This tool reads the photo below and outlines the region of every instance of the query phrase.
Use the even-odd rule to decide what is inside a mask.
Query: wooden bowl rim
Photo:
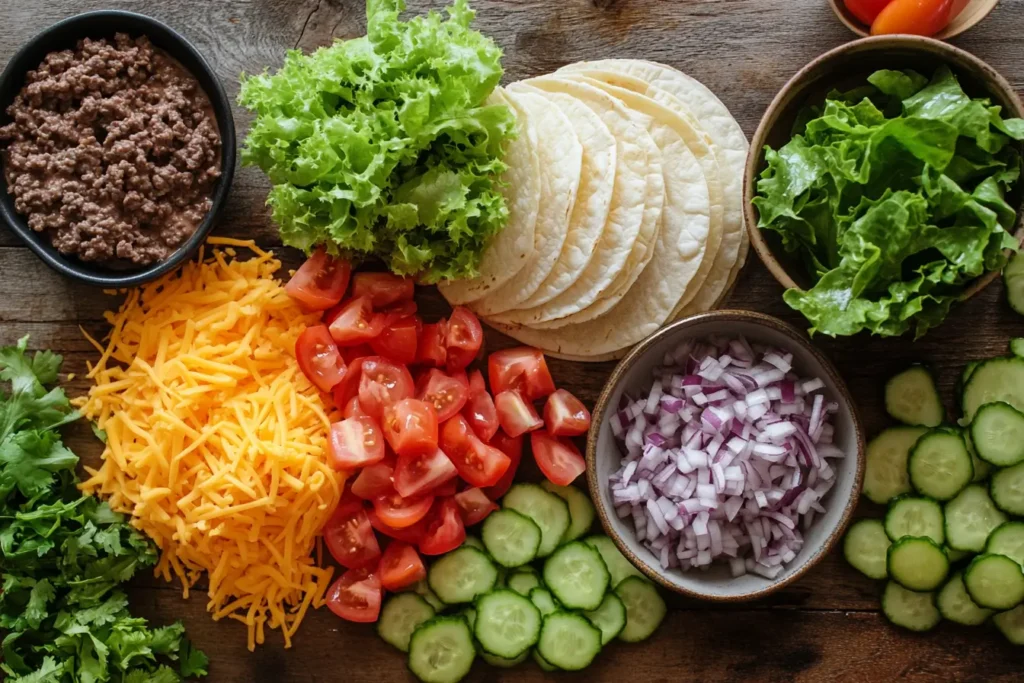
[[[958,36],[974,27],[988,16],[998,4],[1000,0],[971,0],[958,17],[951,22],[947,27],[933,37],[939,40],[947,40]],[[851,31],[862,38],[870,35],[870,27],[864,25],[844,7],[843,0],[829,0],[829,4],[837,18]],[[965,15],[969,18],[965,21],[958,21]]]
[[[866,462],[866,437],[858,407],[841,375],[830,360],[797,328],[775,317],[754,311],[735,309],[720,309],[687,317],[662,328],[631,349],[612,372],[594,407],[592,424],[587,436],[586,458],[586,473],[589,493],[602,526],[624,557],[648,578],[670,591],[690,597],[724,603],[736,603],[763,598],[799,580],[833,550],[849,525],[861,495]],[[747,322],[777,331],[806,351],[819,363],[838,394],[837,399],[850,414],[856,446],[856,452],[846,454],[846,462],[853,458],[856,468],[853,489],[838,522],[816,551],[791,575],[783,579],[772,580],[762,589],[734,595],[711,595],[676,585],[665,577],[668,570],[650,565],[631,550],[611,523],[611,512],[605,506],[601,494],[604,483],[597,478],[597,443],[604,417],[612,395],[630,369],[665,337],[680,334],[689,328],[705,322]]]

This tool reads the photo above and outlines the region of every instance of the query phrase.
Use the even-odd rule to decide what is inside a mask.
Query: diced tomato
[[[456,477],[458,473],[456,467],[442,450],[436,449],[433,453],[414,457],[399,457],[394,474],[394,488],[405,497],[414,497],[425,494],[443,485]]]
[[[418,310],[417,304],[412,300],[404,300],[382,309],[378,311],[392,320],[396,320],[416,315]]]
[[[413,278],[405,278],[388,273],[380,272],[358,272],[352,276],[352,297],[359,297],[365,296],[370,298],[375,309],[379,309],[404,300],[413,300],[415,284]]]
[[[357,396],[359,384],[362,373],[363,357],[353,359],[349,363],[347,369],[341,381],[336,384],[332,391],[335,406],[346,406],[352,398]]]
[[[442,497],[453,496],[457,493],[459,481],[457,477],[454,477],[436,488],[431,492],[437,497]]]
[[[380,428],[374,419],[368,416],[347,418],[331,425],[330,442],[333,467],[338,470],[349,471],[380,462],[384,457],[384,440]]]
[[[354,494],[351,490],[351,486],[346,486],[338,503],[333,514],[343,518],[353,515],[364,507],[364,500]]]
[[[375,353],[397,363],[410,364],[416,360],[416,351],[422,322],[414,315],[397,319],[387,324],[381,334],[369,343]]]
[[[557,485],[566,486],[572,483],[578,476],[584,472],[586,467],[584,459],[574,444],[567,439],[553,436],[545,431],[531,433],[531,448],[536,462],[541,470],[548,479]]]
[[[426,555],[441,555],[455,549],[464,542],[466,535],[465,528],[457,505],[453,498],[445,498],[436,503],[431,515],[431,520],[428,525],[426,534],[419,546],[421,552]]]
[[[362,369],[358,389],[358,395],[361,408],[368,414],[379,420],[383,417],[384,409],[403,399],[413,396],[415,388],[412,377],[404,365],[394,363],[380,356],[370,356],[362,360]]]
[[[362,408],[358,400],[358,396],[354,396],[346,403],[342,414],[344,418],[348,418],[365,416],[369,416]]]
[[[554,436],[577,436],[587,433],[591,423],[591,415],[583,403],[569,392],[563,389],[559,389],[549,396],[544,408],[544,420],[547,430]]]
[[[347,367],[325,324],[306,327],[296,341],[295,356],[300,369],[309,381],[323,391],[330,391],[344,378]]]
[[[285,286],[285,292],[305,309],[317,311],[326,310],[339,303],[344,295],[349,283],[351,267],[348,261],[329,256],[322,249],[314,252],[300,267]]]
[[[859,20],[869,27],[882,10],[892,0],[844,0],[845,7]]]
[[[468,374],[468,387],[470,396],[483,392],[487,392],[487,389],[482,372],[479,370],[474,370]]]
[[[368,518],[373,528],[382,534],[390,538],[414,545],[418,545],[426,534],[428,517],[426,517],[413,525],[399,529],[391,527],[383,523],[376,514],[373,508],[367,510]]]
[[[491,396],[485,390],[471,395],[462,411],[463,415],[476,435],[487,444],[493,438],[499,427],[499,422],[495,404]]]
[[[955,0],[891,0],[880,12],[871,24],[871,35],[892,34],[909,34],[931,36],[945,28],[956,15],[954,11]],[[960,3],[956,13],[964,6]]]
[[[522,458],[523,446],[523,437],[510,437],[500,430],[494,436],[489,444],[503,452],[510,460],[510,465],[499,481],[493,486],[484,489],[484,491],[491,500],[500,500],[512,485]]]
[[[412,457],[434,453],[438,447],[438,425],[437,414],[431,405],[418,399],[406,398],[385,408],[382,423],[385,437],[393,450],[400,456]]]
[[[344,347],[338,347],[341,353],[346,362],[350,364],[355,360],[376,355],[371,346],[367,344],[356,345],[358,346]]]
[[[433,406],[437,414],[438,422],[444,422],[460,411],[466,403],[467,397],[467,391],[466,386],[437,369],[430,369],[419,381],[416,394],[419,399]]]
[[[460,476],[472,486],[481,487],[492,486],[498,482],[510,465],[510,459],[499,450],[484,443],[474,434],[466,420],[460,415],[456,415],[444,424],[441,434],[441,448],[455,466]]]
[[[528,401],[538,400],[547,396],[556,389],[543,353],[534,347],[518,347],[492,353],[488,359],[488,371],[491,390],[494,395],[509,390],[519,390]]]
[[[471,526],[482,521],[492,512],[499,508],[480,488],[473,487],[454,495],[454,499],[459,507],[462,517],[465,526]]]
[[[350,569],[331,585],[326,594],[326,603],[330,610],[342,619],[358,623],[375,623],[379,616],[383,594],[381,581],[375,571],[376,566],[358,569]]]
[[[329,325],[330,334],[339,346],[354,346],[370,342],[382,333],[386,320],[385,316],[374,312],[370,298],[365,296],[355,298],[348,301]]]
[[[424,323],[417,345],[417,363],[438,367],[444,367],[447,359],[446,345],[447,331],[447,321],[442,319],[434,323]]]
[[[469,385],[468,376],[465,370],[464,369],[460,370],[453,370],[447,372],[448,376],[457,381],[461,384],[468,390]]]
[[[378,571],[383,587],[388,590],[396,592],[426,578],[426,569],[420,555],[412,545],[397,540],[388,545],[382,556]]]
[[[352,483],[351,490],[353,494],[365,500],[371,500],[394,489],[392,480],[395,474],[396,461],[393,455],[378,463],[363,468]]]
[[[434,501],[434,495],[428,495],[417,498],[404,498],[392,489],[388,493],[381,495],[374,499],[374,510],[379,519],[385,524],[393,528],[406,528],[423,519],[429,511]]]
[[[465,369],[476,357],[480,350],[483,343],[483,329],[476,315],[467,308],[457,305],[449,318],[446,342],[447,366],[449,372]]]
[[[494,401],[497,413],[498,420],[501,427],[508,435],[514,437],[540,428],[545,425],[532,405],[523,398],[518,391],[508,390],[496,395]]]
[[[338,563],[347,568],[356,568],[371,565],[380,555],[380,549],[365,510],[359,510],[353,515],[339,515],[337,510],[324,527],[323,532],[324,539],[332,556]]]

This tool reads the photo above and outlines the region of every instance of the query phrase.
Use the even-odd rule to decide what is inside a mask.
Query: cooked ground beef
[[[113,41],[83,39],[75,49],[49,53],[39,68],[27,74],[26,84],[7,111],[13,122],[0,128],[5,176],[16,207],[34,231],[45,232],[60,252],[88,261],[141,266],[164,260],[193,234],[211,207],[210,195],[220,174],[220,136],[208,97],[194,77],[166,53],[154,47],[146,36],[134,38],[119,33]]]

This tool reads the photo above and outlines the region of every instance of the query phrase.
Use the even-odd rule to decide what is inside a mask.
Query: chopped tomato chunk
[[[585,471],[586,466],[585,461],[574,444],[567,439],[553,436],[545,431],[531,432],[531,446],[535,460],[541,470],[548,479],[557,485],[566,486],[570,484],[581,474]]]
[[[446,342],[446,362],[449,372],[466,368],[476,357],[480,350],[483,343],[483,329],[476,315],[467,308],[457,305],[449,318]]]
[[[330,334],[339,346],[354,346],[367,343],[379,336],[383,330],[386,320],[385,316],[374,312],[370,298],[365,296],[352,299],[343,306],[329,325]]]
[[[477,436],[486,443],[490,441],[498,430],[499,422],[495,404],[488,392],[481,392],[471,396],[463,409],[462,413]]]
[[[466,420],[461,415],[457,415],[444,424],[441,434],[441,448],[456,467],[460,476],[472,486],[481,487],[492,486],[498,482],[510,465],[510,459],[499,450],[484,443],[474,434]]]
[[[504,496],[512,484],[522,458],[523,442],[523,437],[511,437],[499,430],[490,441],[490,445],[502,451],[510,460],[510,464],[505,473],[495,485],[483,490],[491,500],[498,500]]]
[[[426,555],[440,555],[455,549],[464,542],[466,534],[458,506],[452,498],[445,498],[435,504],[435,508],[431,513],[431,520],[428,525],[426,534],[419,546],[422,553]]]
[[[540,428],[545,425],[532,405],[526,401],[518,391],[508,390],[497,394],[494,400],[498,419],[502,429],[510,436],[514,437]]]
[[[421,400],[432,405],[436,412],[439,422],[444,422],[460,411],[466,403],[467,395],[467,390],[465,385],[437,369],[430,369],[418,382],[416,395]]]
[[[381,495],[374,499],[374,510],[379,519],[385,524],[393,528],[406,528],[416,523],[425,517],[431,508],[434,501],[434,495],[428,495],[417,498],[403,498],[393,489],[389,492]]]
[[[454,499],[459,507],[462,517],[465,526],[471,526],[482,521],[492,512],[499,508],[480,488],[470,488],[454,495]]]
[[[345,376],[347,367],[325,324],[306,327],[297,339],[295,351],[297,363],[308,380],[323,391],[331,391]]]
[[[367,515],[372,526],[375,530],[390,538],[414,545],[418,545],[426,534],[428,517],[425,518],[407,527],[399,529],[391,527],[383,523],[377,515],[373,508],[367,509]]]
[[[399,457],[394,474],[394,488],[405,497],[413,497],[427,493],[441,486],[456,477],[458,472],[455,466],[443,451],[436,449],[432,453],[411,457]]]
[[[365,296],[370,298],[375,309],[379,309],[406,300],[413,300],[415,284],[413,279],[382,272],[358,272],[352,276],[352,297],[359,297]]]
[[[447,321],[442,319],[437,322],[424,324],[417,344],[417,363],[437,367],[444,367],[447,359],[446,345],[447,331]]]
[[[380,555],[380,549],[366,513],[361,509],[355,513],[348,515],[340,515],[337,510],[324,527],[323,532],[324,539],[332,556],[338,563],[347,568],[355,568],[367,566],[375,562]]]
[[[583,403],[569,392],[563,389],[558,389],[548,397],[544,410],[544,422],[549,432],[556,436],[577,436],[587,433],[591,423],[591,415]]]
[[[412,545],[399,541],[391,542],[384,552],[380,562],[379,573],[383,587],[391,591],[398,591],[426,578],[426,569],[420,555]]]
[[[438,427],[437,414],[431,405],[417,399],[407,398],[384,408],[383,427],[385,436],[392,449],[400,456],[412,457],[434,453],[438,446]]]
[[[355,478],[350,489],[353,494],[365,500],[371,500],[393,489],[392,480],[395,472],[396,464],[394,456],[389,456],[380,462],[363,468]]]
[[[379,616],[383,594],[381,582],[374,568],[368,567],[357,569],[348,569],[326,592],[326,603],[330,610],[342,619],[359,623],[369,623],[376,622]]]
[[[359,403],[358,396],[354,396],[346,403],[342,414],[344,418],[358,417],[363,416],[369,416],[361,407]]]
[[[394,363],[380,356],[371,356],[362,359],[361,374],[359,381],[358,392],[360,407],[368,414],[379,420],[383,417],[385,408],[413,395],[415,386],[411,375],[404,365]]]
[[[326,310],[339,303],[347,289],[351,271],[351,267],[348,261],[329,256],[321,248],[313,253],[294,274],[285,287],[285,292],[305,309],[315,311]]]
[[[330,438],[332,462],[335,469],[349,471],[379,462],[384,458],[384,440],[380,428],[372,417],[351,417],[331,425]]]
[[[528,401],[532,401],[544,398],[555,390],[554,383],[542,352],[534,347],[518,347],[492,353],[488,359],[488,370],[491,389],[495,396],[502,391],[513,390],[520,391]]]
[[[422,323],[418,317],[413,315],[399,318],[386,325],[381,334],[369,343],[375,353],[397,363],[410,364],[415,361],[418,339]]]

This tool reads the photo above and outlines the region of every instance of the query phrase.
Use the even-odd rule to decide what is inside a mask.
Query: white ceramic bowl
[[[587,474],[590,493],[605,530],[625,556],[647,576],[666,588],[689,596],[720,601],[742,601],[763,597],[795,581],[830,551],[841,537],[851,517],[861,490],[864,466],[864,435],[855,405],[843,381],[831,363],[816,349],[802,332],[775,318],[750,311],[723,310],[690,317],[662,329],[634,348],[617,366],[596,405],[587,448]],[[610,476],[621,464],[622,452],[610,428],[610,421],[624,392],[646,393],[652,382],[654,368],[662,363],[664,354],[688,339],[703,339],[712,335],[743,336],[749,340],[783,348],[794,353],[794,369],[801,376],[822,378],[826,397],[839,403],[840,409],[834,417],[834,442],[847,456],[832,462],[837,470],[837,482],[821,503],[828,512],[818,516],[804,536],[805,543],[795,559],[773,580],[750,574],[732,579],[727,564],[717,562],[708,571],[696,570],[663,569],[656,557],[636,540],[631,520],[621,520],[616,516],[608,482]]]

